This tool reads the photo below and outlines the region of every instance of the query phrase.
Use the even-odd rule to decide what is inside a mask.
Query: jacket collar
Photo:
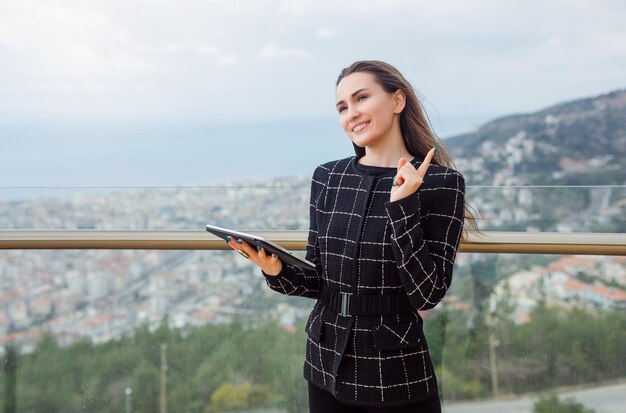
[[[385,173],[378,176],[391,176],[395,175],[397,171],[397,167],[387,167],[371,166],[367,166],[368,168],[372,168],[378,171],[385,171]],[[369,174],[365,173],[357,168],[356,163],[362,157],[356,156],[351,157],[349,162],[352,170],[358,175],[365,176]],[[411,162],[413,166],[418,167],[423,160],[425,158],[419,155],[414,157],[414,158]]]

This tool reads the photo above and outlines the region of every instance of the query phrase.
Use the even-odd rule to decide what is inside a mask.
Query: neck
[[[409,162],[413,160],[414,158],[408,151],[405,146],[400,131],[399,125],[396,126],[385,138],[381,139],[374,145],[365,147],[366,154],[359,160],[359,163],[366,165],[384,167],[397,167],[399,159],[403,157]]]

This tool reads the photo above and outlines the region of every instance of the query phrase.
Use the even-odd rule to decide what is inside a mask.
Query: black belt
[[[405,293],[383,294],[362,294],[356,295],[327,288],[322,288],[320,299],[325,306],[332,311],[338,313],[343,316],[364,315],[377,315],[390,314],[411,313],[416,310],[409,301],[408,297]]]

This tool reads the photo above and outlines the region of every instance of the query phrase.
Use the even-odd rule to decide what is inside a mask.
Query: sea
[[[270,180],[281,177],[294,176],[310,177],[316,166],[327,161],[355,155],[351,142],[341,129],[337,119],[297,119],[293,120],[205,121],[30,121],[0,121],[0,199],[11,200],[98,190],[126,188],[232,185]]]

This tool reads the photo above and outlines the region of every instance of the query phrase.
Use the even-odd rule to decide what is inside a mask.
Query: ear
[[[405,106],[406,102],[406,97],[404,93],[400,88],[393,93],[392,100],[394,103],[394,113],[398,113],[397,114],[401,113]]]

